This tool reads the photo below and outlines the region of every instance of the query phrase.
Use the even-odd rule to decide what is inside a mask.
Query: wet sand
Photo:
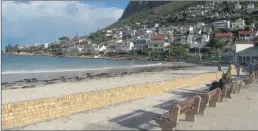
[[[169,70],[176,70],[186,68],[191,68],[196,66],[194,64],[182,63],[174,63],[172,64],[155,64],[139,66],[132,66],[116,68],[93,69],[89,70],[76,69],[72,70],[42,71],[32,71],[28,72],[28,71],[24,72],[20,71],[21,72],[3,72],[2,75],[2,89],[10,89],[27,88],[31,88],[40,85],[46,85],[58,83],[72,82],[85,81],[93,79],[104,78],[123,76],[133,74],[145,72],[151,72]]]

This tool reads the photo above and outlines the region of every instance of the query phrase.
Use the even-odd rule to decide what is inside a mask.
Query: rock
[[[66,78],[65,77],[61,77],[61,81],[66,82]]]
[[[1,85],[5,85],[10,84],[8,82],[5,82],[1,83]]]

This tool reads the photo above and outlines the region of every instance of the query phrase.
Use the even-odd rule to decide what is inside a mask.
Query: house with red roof
[[[152,35],[151,40],[163,40],[167,37],[164,35],[155,35],[157,36],[153,36]]]
[[[239,39],[244,40],[248,40],[253,38],[257,36],[258,36],[258,31],[257,31],[251,30],[253,31],[239,31]]]
[[[230,40],[231,42],[233,35],[234,34],[230,32],[228,33],[217,33],[216,32],[215,37],[226,41],[226,40]]]
[[[168,45],[167,38],[168,40],[167,36],[161,35],[155,35],[157,36],[152,36],[151,39],[151,41],[148,45],[148,51],[151,52],[162,52],[164,51],[164,47],[167,43]]]

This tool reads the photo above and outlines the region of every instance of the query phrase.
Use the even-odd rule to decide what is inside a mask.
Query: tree
[[[9,49],[7,45],[6,48],[6,52],[9,52]]]
[[[252,29],[250,28],[252,27],[248,26],[243,27],[245,28],[245,31],[250,31]]]
[[[58,38],[60,41],[69,41],[69,38],[65,36]]]
[[[8,52],[12,51],[12,47],[13,48],[11,44],[9,43],[6,47],[6,51]]]
[[[218,30],[223,33],[228,33],[229,31],[229,29],[226,29],[222,28]]]
[[[215,38],[211,38],[210,42],[208,44],[208,48],[209,46],[212,50],[216,50],[216,52],[218,52],[224,50],[225,44],[225,42],[219,39]]]
[[[183,57],[187,55],[187,51],[185,47],[181,45],[174,45],[170,47],[171,53],[170,52],[171,56]]]

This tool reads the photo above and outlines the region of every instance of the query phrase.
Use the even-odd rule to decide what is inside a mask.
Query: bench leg
[[[157,124],[162,128],[162,131],[170,131],[175,130],[176,124],[178,123],[174,122],[163,122],[165,123],[161,123]]]
[[[193,111],[189,111],[185,113],[185,120],[188,121],[192,122],[196,122],[196,113]]]
[[[199,111],[200,109],[201,97],[199,96],[198,95],[195,101],[195,102],[194,106],[195,105],[194,109],[187,112],[185,114],[186,121],[195,122],[196,122],[196,115]]]
[[[222,89],[222,91],[220,97],[219,102],[223,102],[225,97],[226,97],[228,89],[227,85],[226,87],[225,85]]]
[[[205,94],[204,96],[204,100],[203,101],[201,105],[200,103],[200,108],[198,114],[201,115],[205,115],[205,110],[209,101],[210,101],[210,95],[209,94]]]
[[[238,85],[238,90],[236,91],[240,92],[242,88],[242,80]]]
[[[217,101],[214,99],[209,102],[209,107],[216,107],[217,105]]]
[[[236,94],[238,86],[238,82],[234,82],[232,92],[234,94]]]
[[[217,94],[216,94],[215,98],[209,101],[209,106],[212,107],[216,107],[217,105],[217,103],[220,99],[221,91],[222,90],[218,88],[217,90]]]
[[[181,108],[180,106],[176,104],[177,105],[173,105],[172,108],[170,116],[169,121],[161,121],[155,120],[156,122],[162,129],[162,130],[166,131],[164,130],[174,130],[176,126],[179,121],[180,112]]]
[[[232,98],[232,94],[234,86],[234,83],[232,83],[231,86],[230,86],[228,91],[227,92],[227,98]]]

